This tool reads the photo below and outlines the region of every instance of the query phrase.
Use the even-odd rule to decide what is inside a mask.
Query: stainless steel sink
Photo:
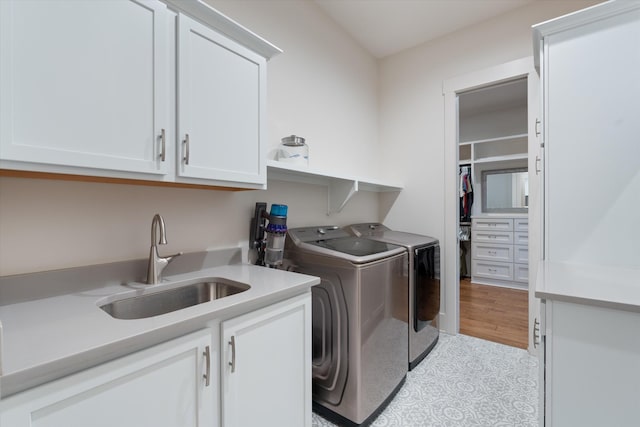
[[[244,283],[215,281],[211,280],[193,283],[168,290],[146,294],[114,301],[100,306],[100,308],[113,317],[119,319],[138,319],[152,317],[215,300],[246,291],[251,287]]]

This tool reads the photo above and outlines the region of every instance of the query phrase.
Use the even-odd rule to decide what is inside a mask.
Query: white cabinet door
[[[543,73],[545,104],[545,227],[546,259],[561,262],[608,265],[635,268],[640,267],[640,227],[627,225],[632,217],[636,219],[640,204],[640,144],[638,138],[640,134],[640,81],[637,74],[640,69],[640,4],[636,2],[617,1],[604,3],[589,11],[559,20],[555,25],[564,31],[556,31],[544,37]]]
[[[218,425],[213,411],[218,383],[214,367],[217,354],[212,344],[211,329],[204,330],[173,340],[10,397],[0,402],[0,425],[15,427],[71,427],[80,426],[103,427],[140,427],[144,426],[163,427],[197,427]],[[205,354],[208,348],[209,359]],[[205,378],[208,372],[208,385]]]
[[[583,426],[588,427],[611,426],[630,427],[638,425],[638,403],[640,399],[640,342],[632,331],[640,330],[640,313],[601,307],[546,300],[547,319],[545,391],[547,395],[545,414],[545,425],[557,427],[570,426]]]
[[[250,426],[273,427],[311,427],[311,312],[310,293],[273,306],[223,322],[221,335],[222,339],[222,425],[226,427],[245,427]]]
[[[178,173],[179,177],[258,184],[266,184],[266,165],[264,160],[262,139],[264,124],[263,115],[266,91],[266,60],[215,31],[181,14],[178,23]]]
[[[156,0],[76,1],[70,0],[27,1],[2,1],[0,6],[0,157],[4,168],[91,174],[73,167],[155,174],[167,173],[167,164],[162,162],[163,132],[167,125],[166,5]],[[51,166],[72,168],[52,171]]]

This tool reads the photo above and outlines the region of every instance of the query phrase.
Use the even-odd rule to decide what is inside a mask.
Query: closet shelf
[[[469,141],[460,141],[458,145],[466,145],[486,143],[493,142],[505,141],[521,139],[527,139],[528,135],[527,133],[518,134],[510,135],[499,137],[485,139]]]
[[[350,176],[344,176],[332,174],[302,166],[287,164],[272,160],[267,160],[267,176],[269,180],[320,185],[328,187],[328,205],[327,214],[340,212],[351,198],[359,191],[382,192],[398,192],[403,189],[402,185],[394,183],[393,184],[373,179],[363,179]]]
[[[500,162],[512,160],[525,160],[529,157],[527,153],[518,153],[516,154],[504,155],[488,157],[480,158],[473,161],[477,164],[480,163],[485,163]]]

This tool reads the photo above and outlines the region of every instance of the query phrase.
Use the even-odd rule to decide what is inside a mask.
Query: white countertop
[[[535,296],[542,299],[554,300],[598,306],[629,311],[640,312],[640,269],[564,263],[544,261],[539,264]]]
[[[2,371],[0,392],[3,397],[123,355],[201,328],[212,320],[229,318],[308,291],[311,286],[320,283],[318,278],[305,275],[246,264],[238,264],[210,268],[164,278],[162,284],[149,286],[141,285],[112,285],[70,294],[0,306],[0,317],[2,324]],[[99,308],[99,304],[113,300],[115,294],[134,295],[178,286],[185,281],[196,278],[221,278],[248,284],[252,287],[241,293],[169,313],[144,319],[126,320],[115,319]]]

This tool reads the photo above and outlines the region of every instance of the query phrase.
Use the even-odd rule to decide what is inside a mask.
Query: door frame
[[[528,138],[529,204],[529,330],[531,330],[535,317],[539,318],[539,303],[535,296],[535,285],[537,266],[540,256],[541,245],[540,230],[540,215],[537,211],[540,195],[540,176],[536,174],[536,156],[540,156],[540,147],[536,134],[536,120],[539,110],[539,78],[534,66],[533,56],[530,56],[443,81],[444,113],[445,121],[444,132],[445,136],[444,158],[445,162],[444,183],[444,261],[443,265],[444,275],[444,308],[440,314],[442,331],[452,334],[458,334],[460,321],[459,310],[459,277],[460,265],[458,232],[459,224],[458,210],[459,202],[457,195],[458,177],[458,95],[464,92],[520,78],[527,78],[528,92]],[[533,352],[532,334],[529,334],[529,351]]]

